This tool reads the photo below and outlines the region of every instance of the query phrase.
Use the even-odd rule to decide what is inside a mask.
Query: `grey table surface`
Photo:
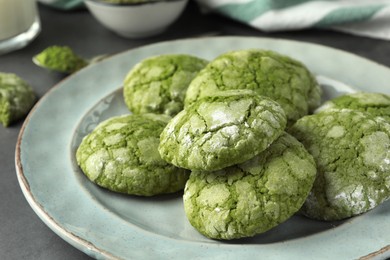
[[[201,14],[195,3],[190,2],[185,11],[178,21],[161,35],[145,39],[126,39],[118,36],[102,27],[90,14],[87,10],[80,10],[67,12],[55,10],[44,6],[39,6],[39,10],[42,24],[42,32],[33,42],[23,49],[4,55],[0,56],[0,71],[16,73],[31,84],[40,98],[64,77],[41,69],[31,62],[32,56],[47,47],[54,44],[71,46],[80,56],[89,57],[105,53],[118,53],[128,49],[156,42],[218,34],[223,35],[250,36],[279,38],[318,43],[351,52],[390,67],[390,41],[367,38],[326,30],[309,30],[293,32],[267,33],[262,32],[216,14]],[[71,246],[55,234],[41,221],[28,204],[22,193],[17,180],[14,162],[15,146],[22,122],[19,122],[6,129],[0,125],[0,179],[0,259],[88,259],[89,257]]]

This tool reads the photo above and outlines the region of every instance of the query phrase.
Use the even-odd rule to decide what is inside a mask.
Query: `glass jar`
[[[39,33],[41,28],[40,23],[36,0],[0,0],[0,54],[2,54],[18,49],[22,48],[32,41]]]

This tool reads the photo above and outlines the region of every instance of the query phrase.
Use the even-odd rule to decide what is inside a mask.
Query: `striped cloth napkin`
[[[323,1],[305,0],[196,0],[204,12],[216,12],[266,32],[307,29],[308,28],[328,28],[358,35],[388,40],[390,40],[390,0],[327,0]]]
[[[84,5],[83,0],[38,0],[38,2],[51,7],[62,10],[71,10],[80,8],[84,7]]]

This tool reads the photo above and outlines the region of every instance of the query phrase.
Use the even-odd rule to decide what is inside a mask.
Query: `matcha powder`
[[[70,73],[75,72],[88,65],[88,62],[82,58],[76,55],[69,47],[65,46],[52,46],[47,48],[40,53],[34,57],[34,61],[40,66],[45,67],[49,69],[61,72]]]

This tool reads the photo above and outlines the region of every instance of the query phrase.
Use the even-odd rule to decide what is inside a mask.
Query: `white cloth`
[[[390,0],[329,0],[325,1],[301,0],[196,0],[203,10],[210,12],[216,12],[249,25],[253,27],[267,32],[289,30],[298,30],[310,28],[328,28],[358,35],[389,40],[390,40]]]

